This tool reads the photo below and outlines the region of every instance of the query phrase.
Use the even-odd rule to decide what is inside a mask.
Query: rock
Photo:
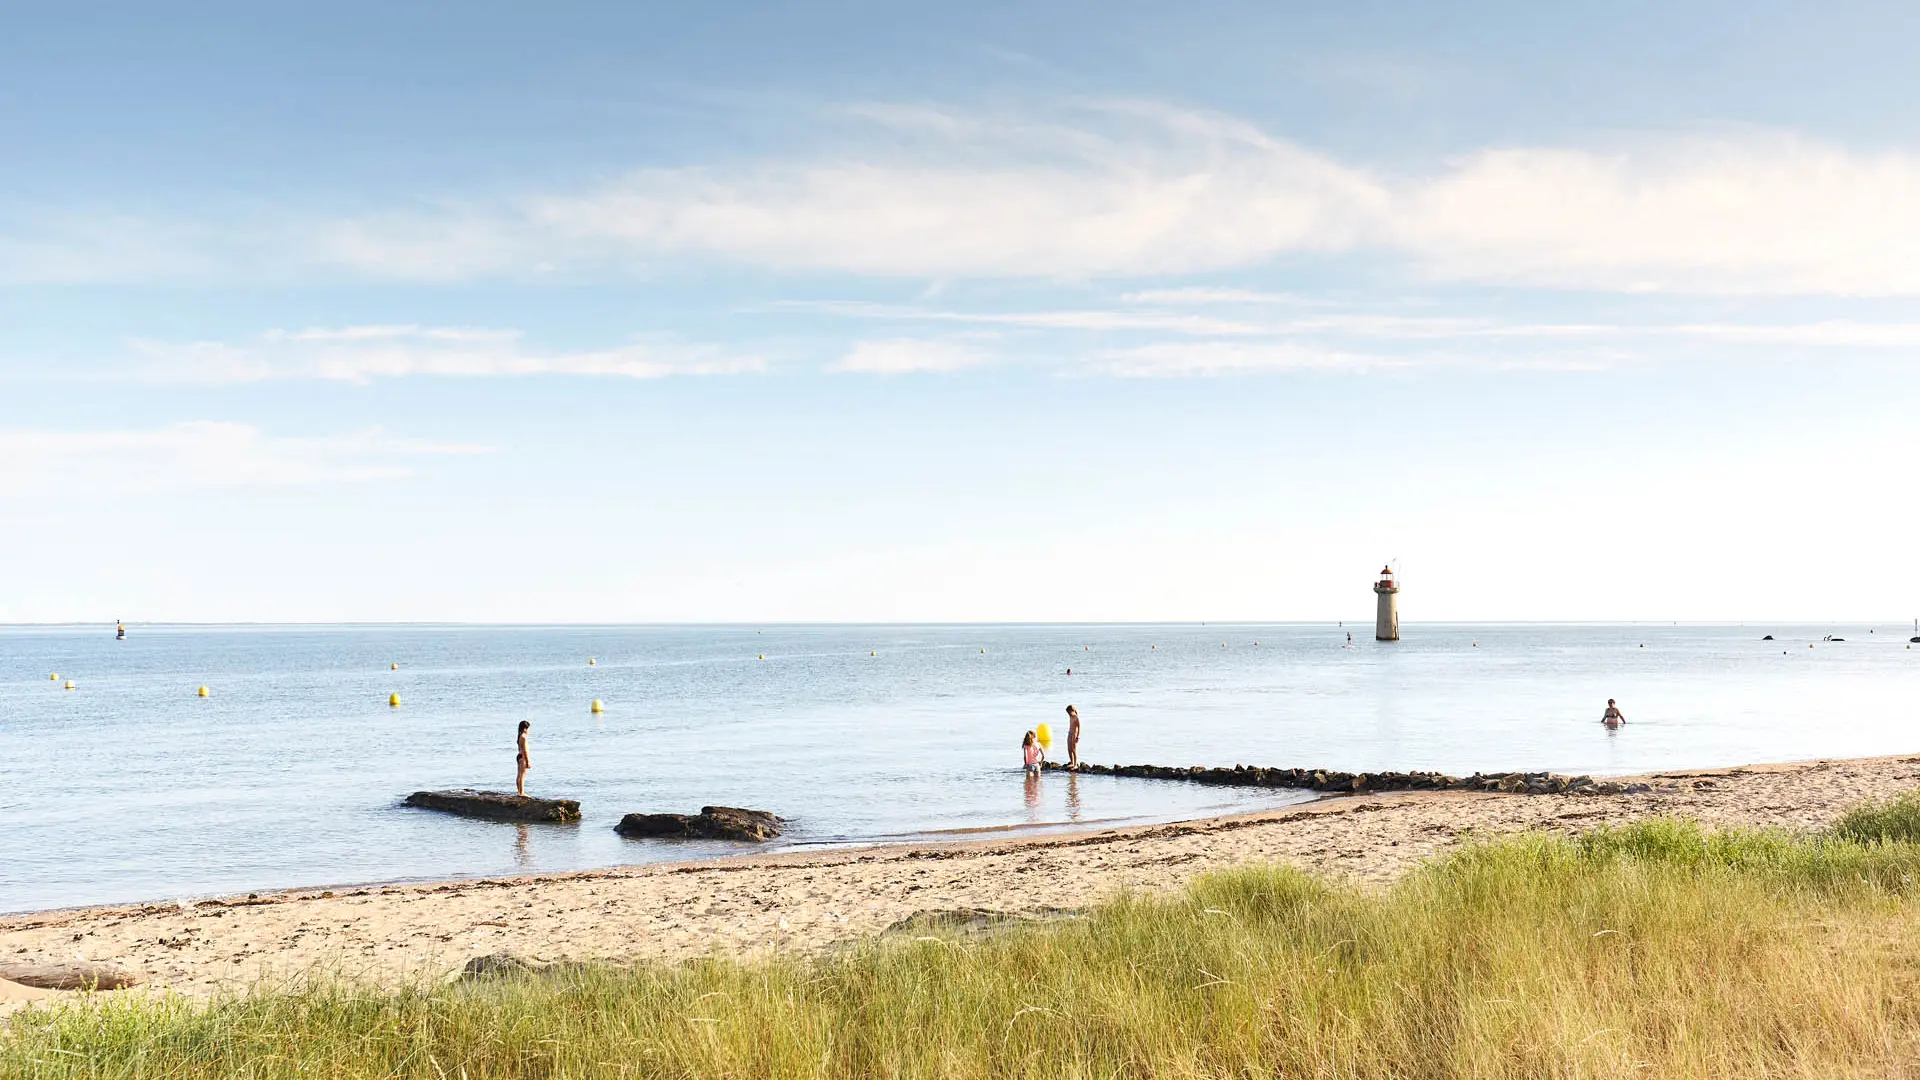
[[[542,967],[508,953],[494,953],[471,958],[461,970],[460,977],[464,979],[494,978],[532,975],[540,972]]]
[[[583,974],[588,968],[584,963],[563,961],[550,963],[527,960],[509,953],[502,952],[473,957],[453,977],[453,981],[468,981],[494,979],[546,977]]]
[[[780,836],[784,820],[768,812],[721,806],[704,806],[698,815],[666,813],[631,813],[624,816],[615,828],[619,834],[633,838],[721,839],[747,841],[764,841]]]
[[[462,816],[501,821],[567,823],[580,821],[579,803],[575,800],[538,798],[502,792],[482,791],[469,788],[439,791],[417,791],[406,799],[404,805],[456,814]]]

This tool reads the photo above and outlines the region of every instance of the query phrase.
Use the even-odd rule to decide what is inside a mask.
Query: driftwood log
[[[581,820],[578,800],[540,798],[509,793],[468,789],[417,791],[404,800],[406,806],[440,811],[468,817],[500,821],[570,823]]]
[[[653,814],[631,813],[624,816],[615,828],[621,835],[634,838],[723,839],[729,840],[764,841],[780,835],[784,820],[768,812],[723,806],[704,806],[698,815],[665,813]]]
[[[1476,773],[1465,778],[1433,772],[1349,772],[1321,769],[1250,767],[1239,765],[1229,768],[1196,766],[1174,767],[1147,765],[1094,765],[1083,763],[1072,768],[1059,763],[1046,762],[1044,769],[1083,774],[1185,781],[1210,785],[1304,789],[1337,793],[1426,790],[1459,790],[1530,794],[1608,795],[1650,790],[1649,785],[1598,781],[1587,775],[1572,776],[1548,772]]]
[[[87,961],[55,962],[30,961],[16,957],[0,959],[0,978],[25,986],[48,990],[80,990],[84,989],[113,990],[137,985],[141,980],[139,975],[113,964]]]

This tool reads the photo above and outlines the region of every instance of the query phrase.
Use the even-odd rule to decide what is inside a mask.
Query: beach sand
[[[265,893],[221,900],[54,911],[0,918],[0,962],[111,962],[140,974],[147,986],[198,995],[323,975],[394,985],[416,978],[446,978],[474,956],[504,952],[535,961],[665,959],[767,950],[817,950],[928,913],[979,910],[1029,916],[1080,907],[1125,890],[1172,890],[1199,872],[1250,862],[1280,862],[1350,880],[1381,883],[1465,838],[1529,829],[1571,831],[1658,815],[1690,818],[1712,826],[1821,826],[1852,805],[1920,787],[1920,755],[1650,774],[1651,793],[1608,797],[1429,792],[1335,798],[1266,812],[1173,824],[964,843],[840,849],[530,877]],[[0,983],[0,1012],[38,993]]]

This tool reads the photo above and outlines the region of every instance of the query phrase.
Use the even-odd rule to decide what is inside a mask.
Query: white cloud
[[[0,430],[0,496],[69,496],[191,488],[275,487],[381,480],[410,475],[415,460],[423,456],[486,453],[488,447],[400,438],[373,431],[314,437],[272,436],[250,425],[213,421],[193,421],[152,428],[81,431]]]
[[[374,218],[328,226],[322,256],[368,272],[434,276],[520,271],[539,263],[575,268],[703,258],[777,269],[945,279],[1145,277],[1232,270],[1299,253],[1363,253],[1432,279],[1593,290],[1728,293],[1898,294],[1920,292],[1920,157],[1910,153],[1859,154],[1833,144],[1777,133],[1623,139],[1616,148],[1526,147],[1493,149],[1394,176],[1324,155],[1231,118],[1140,107],[1098,111],[1073,127],[903,110],[883,141],[857,153],[736,168],[646,169],[599,189],[413,218]],[[1283,295],[1197,289],[1136,294],[1168,302],[1287,302]]]
[[[1162,331],[1211,336],[1224,336],[1263,333],[1265,328],[1255,323],[1199,316],[1181,312],[1156,312],[1101,310],[1060,310],[975,312],[881,304],[858,301],[791,301],[778,305],[779,310],[802,311],[864,319],[961,323],[1045,330],[1123,331]]]
[[[910,339],[885,339],[856,342],[847,353],[828,367],[830,371],[850,373],[895,374],[954,371],[983,365],[992,361],[991,355],[973,346],[954,342]]]
[[[1832,143],[1779,132],[1625,137],[1606,145],[1503,146],[1392,173],[1313,150],[1231,117],[1124,102],[1067,113],[1003,115],[885,106],[847,110],[867,124],[862,137],[814,152],[741,165],[639,169],[599,186],[487,198],[441,199],[339,219],[251,217],[244,225],[156,224],[61,210],[33,214],[10,208],[0,229],[0,280],[150,279],[158,276],[337,273],[431,281],[493,276],[608,276],[704,259],[788,272],[825,272],[940,280],[1158,278],[1250,267],[1295,254],[1358,253],[1429,279],[1592,290],[1711,293],[1920,294],[1920,152],[1863,153]],[[1284,295],[1198,288],[1135,293],[1151,303],[1291,303]]]
[[[1302,370],[1338,372],[1353,372],[1410,366],[1412,361],[1401,357],[1353,352],[1302,343],[1281,341],[1262,343],[1224,342],[1190,342],[1162,343],[1104,351],[1088,363],[1089,370],[1099,373],[1138,378],[1190,377]]]
[[[516,331],[437,327],[379,325],[269,332],[241,346],[217,341],[176,343],[139,340],[132,347],[147,360],[149,377],[165,380],[219,383],[290,379],[319,379],[364,383],[374,378],[419,375],[481,377],[545,375],[607,376],[645,379],[682,375],[730,374],[763,370],[766,363],[757,356],[732,353],[712,346],[667,342],[638,342],[604,350],[545,352],[527,349]]]
[[[1381,243],[1406,251],[1436,277],[1542,286],[1641,291],[1877,294],[1920,292],[1920,158],[1910,153],[1857,154],[1831,144],[1780,134],[1644,140],[1608,152],[1558,148],[1504,148],[1471,155],[1436,175],[1404,181],[1379,232]]]

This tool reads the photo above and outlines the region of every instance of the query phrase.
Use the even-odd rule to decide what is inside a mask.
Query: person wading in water
[[[519,723],[517,737],[517,753],[516,794],[523,798],[527,795],[524,788],[526,775],[530,768],[530,755],[528,745],[528,732],[530,728],[530,721],[523,720]]]

